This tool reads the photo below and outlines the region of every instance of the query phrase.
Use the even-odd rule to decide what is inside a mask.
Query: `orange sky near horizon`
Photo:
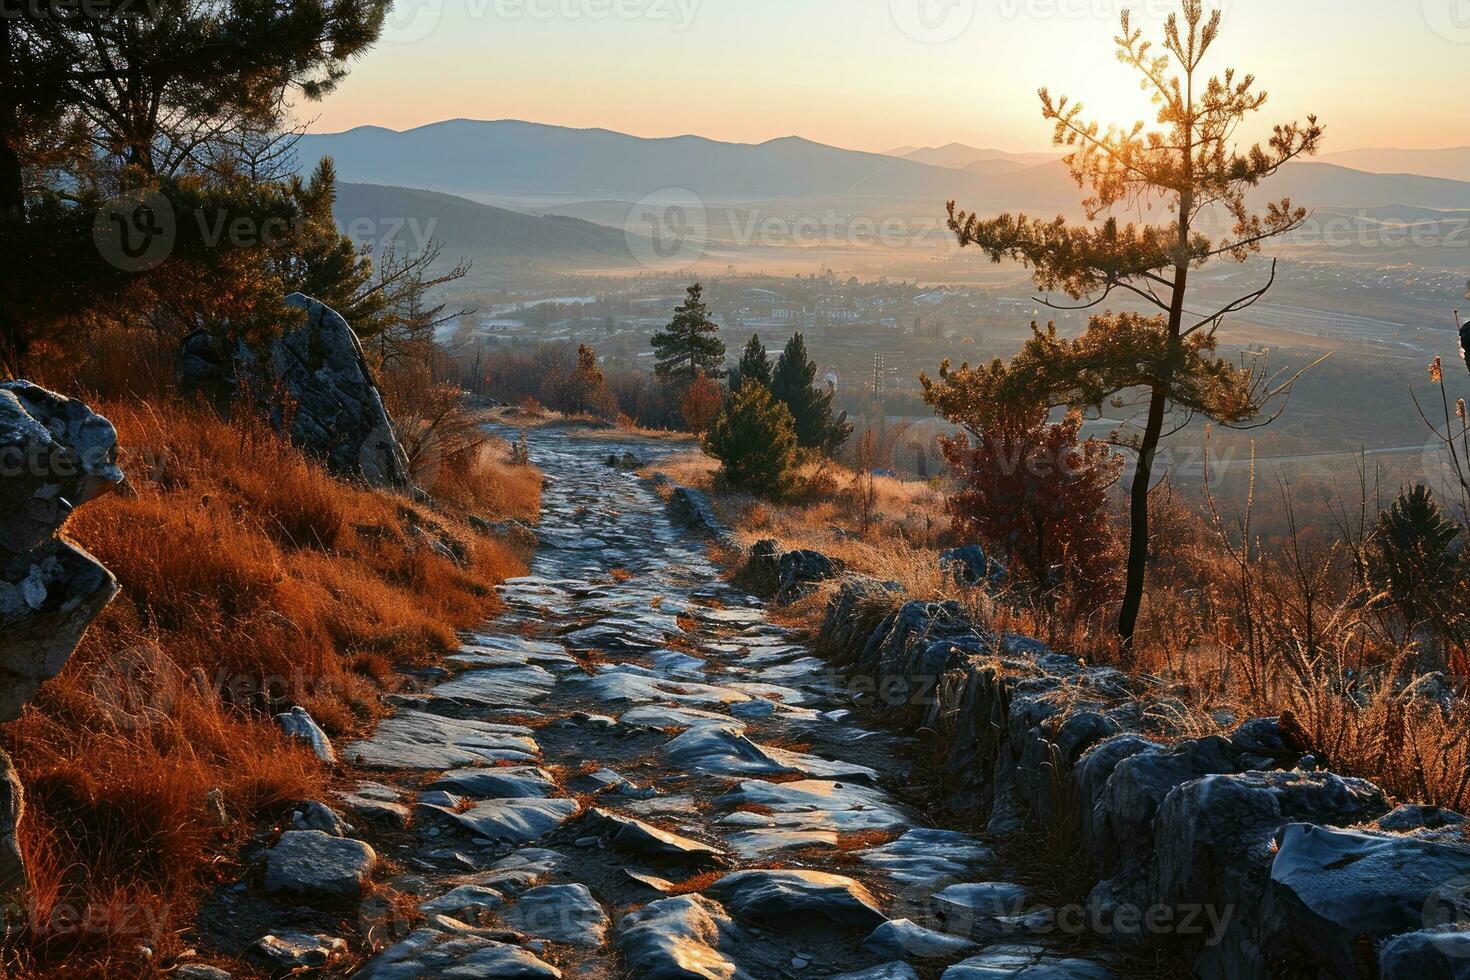
[[[384,39],[324,103],[298,107],[317,133],[371,124],[403,129],[451,118],[517,119],[576,127],[602,127],[654,138],[691,133],[741,143],[794,135],[864,151],[959,142],[1017,151],[1047,149],[1050,135],[1037,110],[1036,88],[1080,94],[1097,118],[1122,121],[1148,116],[1148,103],[1112,52],[1118,12],[1126,5],[1151,34],[1175,0],[399,0]],[[1224,32],[1209,65],[1252,71],[1273,97],[1261,119],[1267,124],[1316,112],[1330,127],[1326,152],[1369,146],[1424,148],[1470,144],[1470,11],[1465,0],[1226,0]]]

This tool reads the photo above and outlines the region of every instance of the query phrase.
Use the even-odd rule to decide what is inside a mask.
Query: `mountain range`
[[[1060,161],[1033,154],[1013,154],[958,145],[910,152],[911,158],[848,150],[792,136],[757,144],[728,143],[696,136],[650,139],[599,129],[576,129],[515,121],[452,120],[400,132],[374,126],[304,137],[298,148],[305,164],[333,155],[342,181],[440,191],[493,205],[548,210],[557,204],[596,201],[632,202],[669,189],[687,190],[707,203],[810,202],[878,215],[913,209],[939,213],[952,198],[968,206],[1074,211],[1080,194]],[[1445,210],[1470,208],[1470,182],[1433,174],[1371,172],[1342,164],[1346,161],[1380,166],[1419,163],[1445,173],[1454,172],[1462,155],[1470,162],[1470,150],[1438,151],[1359,151],[1288,165],[1265,190],[1313,206],[1364,208],[1392,205]],[[961,163],[968,168],[937,165],[934,160]]]
[[[713,239],[730,239],[738,226],[775,218],[838,215],[840,219],[939,218],[948,199],[983,213],[1022,209],[1036,216],[1077,215],[1079,191],[1062,161],[1047,154],[1021,154],[957,144],[934,148],[898,148],[888,155],[853,151],[792,137],[755,144],[728,143],[695,136],[647,139],[600,129],[575,129],[522,122],[453,120],[401,132],[375,127],[304,137],[297,149],[306,166],[330,154],[340,177],[337,217],[345,224],[364,218],[380,229],[396,220],[398,241],[407,247],[430,235],[444,241],[447,252],[496,265],[519,260],[570,270],[633,266],[640,243],[624,232],[637,201],[675,189],[674,200],[697,199],[708,206],[709,232]],[[1255,195],[1257,205],[1283,198],[1364,224],[1462,220],[1470,207],[1470,182],[1444,175],[1470,171],[1470,150],[1353,150],[1287,166]],[[1397,167],[1417,167],[1437,173],[1397,172]]]

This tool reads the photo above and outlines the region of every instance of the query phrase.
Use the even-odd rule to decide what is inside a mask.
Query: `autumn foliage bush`
[[[310,752],[281,738],[270,714],[299,703],[338,739],[360,734],[381,712],[379,693],[396,684],[395,665],[421,664],[457,645],[456,629],[478,624],[497,610],[495,584],[523,570],[525,556],[468,528],[454,507],[435,508],[337,480],[260,424],[224,422],[207,410],[165,403],[113,402],[93,406],[116,424],[130,488],[80,508],[65,531],[117,575],[122,593],[100,616],[61,675],[1,735],[28,791],[22,841],[32,873],[33,908],[5,948],[5,970],[37,976],[126,976],[142,970],[135,951],[146,944],[157,958],[176,953],[205,887],[233,873],[232,856],[244,835],[302,799],[320,795],[328,775]],[[510,467],[491,448],[441,474],[439,489],[475,502],[483,517],[530,516],[538,509],[539,481],[528,467]],[[500,513],[487,512],[480,490],[457,485],[501,482]],[[436,538],[460,558],[452,561],[431,545]]]
[[[1035,595],[1065,593],[1074,605],[1097,606],[1116,579],[1118,544],[1110,513],[1109,493],[1121,472],[1121,462],[1102,441],[1080,439],[1081,416],[1071,412],[1060,423],[1049,423],[1045,409],[1022,409],[1000,412],[975,439],[963,434],[944,440],[941,445],[957,484],[947,503],[957,541],[982,543],[1010,566]]]

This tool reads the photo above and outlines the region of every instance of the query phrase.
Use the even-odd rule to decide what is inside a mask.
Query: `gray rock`
[[[293,706],[289,712],[276,715],[274,720],[287,736],[307,742],[318,759],[327,764],[335,764],[337,760],[335,751],[329,738],[305,709],[299,706]]]
[[[486,913],[506,905],[506,898],[500,891],[481,885],[470,884],[460,886],[421,905],[420,910],[426,913],[449,915],[467,922],[480,920]]]
[[[811,918],[825,919],[837,924],[859,928],[875,928],[888,919],[878,907],[877,901],[863,885],[850,878],[813,871],[789,870],[748,870],[727,875],[706,889],[706,893],[718,900],[735,916],[760,921],[777,930],[798,927]]]
[[[1390,939],[1379,950],[1379,963],[1381,980],[1470,980],[1470,932],[1451,928],[1416,932]]]
[[[316,934],[298,930],[289,930],[263,936],[252,948],[252,952],[285,972],[321,970],[346,954],[348,948],[346,942],[340,938]]]
[[[1115,974],[1103,965],[1091,961],[1055,957],[1038,948],[1013,946],[995,946],[946,970],[941,980],[1113,980]]]
[[[605,941],[609,920],[607,914],[584,884],[560,884],[540,886],[525,892],[514,905],[500,912],[500,918],[511,927],[529,936],[572,945],[595,948],[601,947]]]
[[[561,791],[549,773],[537,767],[497,768],[464,769],[448,772],[432,783],[427,789],[444,791],[472,799],[507,799],[550,798]]]
[[[1269,956],[1285,956],[1328,974],[1353,976],[1360,942],[1441,926],[1461,928],[1470,920],[1470,849],[1417,839],[1294,824],[1282,831],[1279,850],[1273,863],[1263,912],[1263,947]]]
[[[1435,806],[1417,805],[1402,805],[1376,821],[1378,828],[1388,832],[1404,833],[1420,830],[1435,830],[1450,826],[1459,826],[1464,824],[1466,818],[1461,814]]]
[[[413,710],[402,710],[381,722],[371,738],[357,743],[348,749],[348,757],[368,766],[390,769],[451,770],[459,767],[493,765],[503,760],[521,763],[535,763],[540,751],[531,730],[523,727],[449,718]]]
[[[418,807],[421,814],[446,820],[478,837],[518,844],[530,843],[546,835],[578,814],[580,807],[574,799],[501,799],[481,801],[463,811],[427,805]]]
[[[1006,882],[974,882],[951,885],[933,896],[930,902],[937,917],[945,923],[945,928],[954,934],[969,935],[987,920],[1018,917],[1024,913],[1027,896],[1026,890],[1021,886]]]
[[[226,971],[212,966],[201,964],[185,964],[172,973],[176,980],[233,980],[233,975]]]
[[[316,830],[335,837],[344,837],[352,831],[339,814],[326,805],[318,801],[307,801],[298,805],[293,811],[291,819],[293,827],[299,830]]]
[[[359,841],[334,837],[319,831],[289,831],[267,852],[264,885],[266,892],[282,899],[335,906],[360,900],[377,862],[377,856],[371,847]]]
[[[974,869],[995,863],[995,854],[991,849],[967,835],[952,831],[922,828],[909,831],[895,841],[857,854],[863,863],[885,870],[895,882],[905,886],[930,889],[969,875]]]
[[[500,980],[559,980],[563,975],[560,970],[538,958],[531,951],[502,942],[503,934],[477,931],[448,933],[430,929],[413,932],[408,938],[386,950],[354,975],[354,980],[438,980],[442,978],[496,978]]]
[[[321,457],[335,473],[362,479],[374,485],[403,489],[411,487],[410,467],[356,334],[341,315],[314,299],[295,292],[285,298],[286,305],[305,312],[305,324],[283,333],[272,345],[267,362],[272,379],[291,400],[290,433],[296,444]]]
[[[863,947],[869,952],[908,959],[942,959],[955,956],[974,948],[976,944],[962,936],[932,930],[921,926],[908,919],[895,919],[881,924],[864,942]]]
[[[830,980],[919,980],[918,974],[909,964],[902,962],[893,962],[862,971],[842,974]]]
[[[825,760],[812,756],[757,744],[745,736],[739,726],[710,724],[695,727],[668,742],[663,750],[670,761],[685,771],[737,776],[741,775],[804,774],[839,779],[875,780],[878,774],[868,767]]]
[[[726,862],[721,851],[709,845],[665,831],[636,819],[602,809],[593,809],[588,816],[588,828],[605,839],[611,846],[627,852],[664,860],[702,865],[717,865]]]
[[[1210,913],[1187,933],[1181,927],[1177,940],[1183,948],[1196,953],[1195,968],[1201,977],[1235,978],[1249,976],[1254,964],[1264,961],[1259,948],[1260,904],[1271,868],[1273,839],[1286,824],[1303,820],[1350,824],[1372,819],[1388,809],[1383,793],[1373,784],[1328,773],[1252,772],[1235,775],[1213,775],[1185,784],[1169,794],[1155,822],[1156,846],[1150,869],[1149,899],[1171,908],[1200,907]],[[1146,939],[1139,924],[1124,941]]]
[[[701,491],[689,488],[679,487],[674,490],[668,501],[668,513],[673,520],[684,525],[698,535],[720,541],[729,540],[729,532],[716,515],[707,495]]]
[[[943,552],[939,557],[940,568],[954,577],[960,584],[971,587],[986,585],[997,587],[1003,585],[1008,577],[1008,572],[1004,565],[988,556],[980,545],[968,545]]]
[[[719,905],[699,895],[688,895],[656,901],[627,916],[620,922],[617,943],[629,975],[644,980],[752,980],[723,950],[732,922]]]
[[[41,685],[59,672],[94,619],[118,592],[116,579],[89,554],[56,535],[73,510],[125,483],[116,461],[116,433],[112,424],[80,403],[24,381],[0,381],[0,722],[14,720]]]

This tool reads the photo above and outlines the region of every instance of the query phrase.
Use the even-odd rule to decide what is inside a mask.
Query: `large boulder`
[[[284,298],[287,306],[304,312],[303,323],[287,330],[259,352],[237,340],[231,345],[202,330],[184,339],[175,365],[181,391],[202,396],[224,413],[240,395],[253,395],[261,410],[269,410],[274,425],[287,431],[295,444],[320,459],[337,475],[395,489],[412,490],[409,463],[356,334],[341,315],[317,300],[296,292]]]
[[[717,516],[707,495],[700,490],[678,486],[673,491],[667,503],[668,515],[676,522],[683,525],[697,535],[723,543],[731,539],[729,533]]]
[[[270,373],[291,400],[289,428],[293,441],[323,458],[334,472],[362,479],[374,485],[406,489],[411,483],[408,459],[398,439],[356,334],[340,314],[316,300],[296,292],[286,297],[286,305],[304,311],[306,323],[285,333],[272,344],[269,357]]]
[[[1365,945],[1424,929],[1462,929],[1470,919],[1470,847],[1394,835],[1294,824],[1284,829],[1271,871],[1263,914],[1263,949],[1269,957],[1301,963],[1317,976],[1354,976]],[[1398,961],[1397,975],[1403,976],[1402,963],[1450,959],[1467,950],[1463,940],[1430,935],[1411,946],[1403,943],[1390,959]],[[1460,975],[1441,971],[1415,974],[1422,977]]]
[[[125,482],[116,460],[116,433],[111,423],[82,404],[25,381],[0,382],[0,721],[13,720],[41,685],[60,671],[94,618],[118,591],[115,579],[91,555],[56,535],[72,511]]]
[[[980,545],[968,545],[943,552],[939,557],[940,569],[955,578],[960,584],[973,588],[983,586],[999,587],[1004,584],[1009,574],[1005,566],[989,556]]]
[[[1178,931],[1180,944],[1195,954],[1195,973],[1205,979],[1265,977],[1260,946],[1261,901],[1270,872],[1275,839],[1285,825],[1302,821],[1349,825],[1375,819],[1390,809],[1380,788],[1363,780],[1316,772],[1250,772],[1233,775],[1212,775],[1187,783],[1168,794],[1154,822],[1157,844],[1151,868],[1150,900],[1173,909],[1202,908],[1207,913],[1187,927],[1181,922]]]

